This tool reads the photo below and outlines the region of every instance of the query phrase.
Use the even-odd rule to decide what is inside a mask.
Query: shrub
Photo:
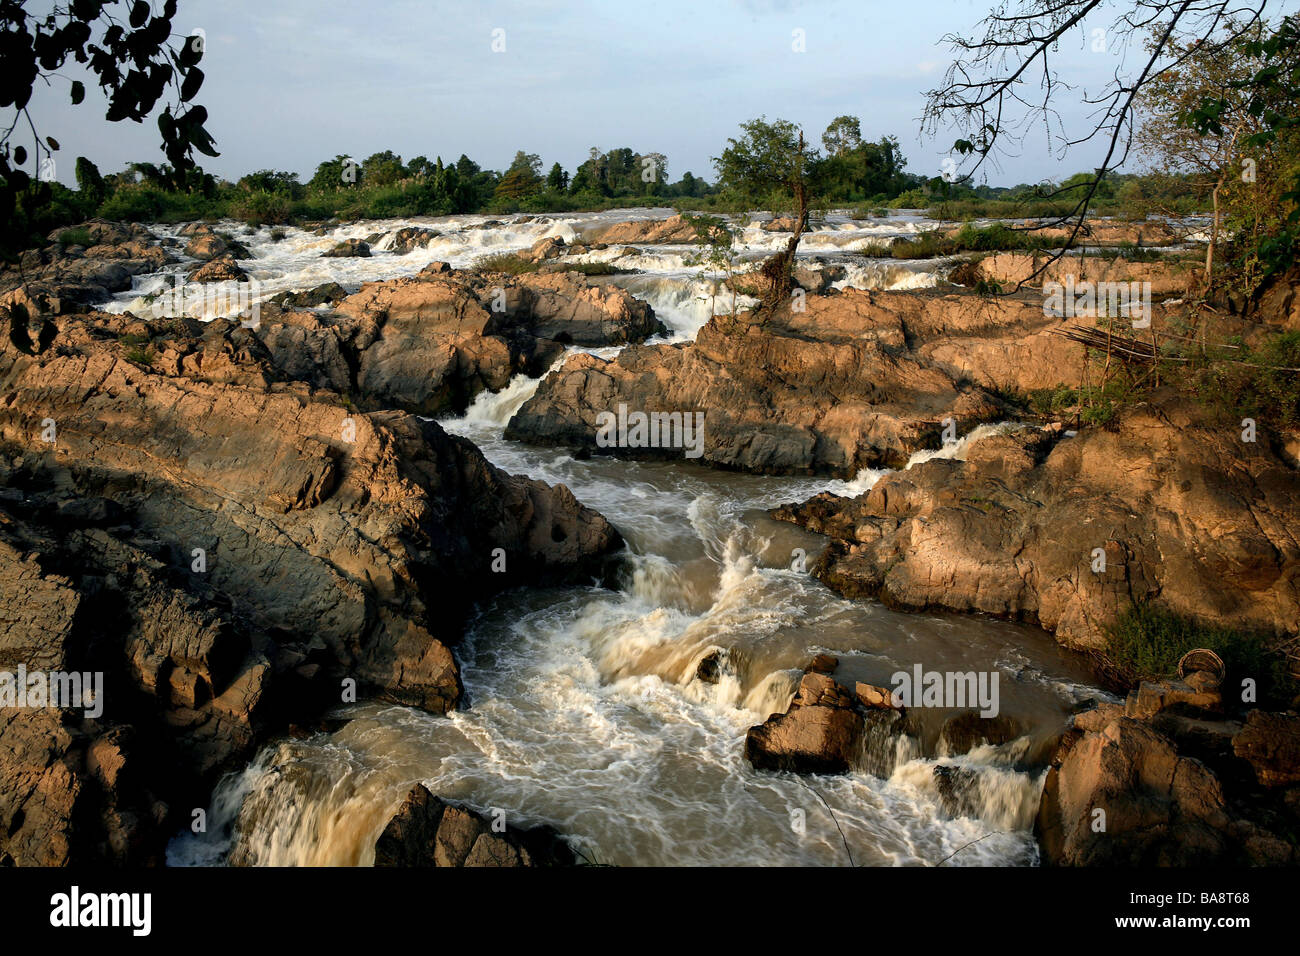
[[[1114,678],[1129,686],[1141,681],[1176,677],[1178,661],[1193,648],[1206,648],[1213,651],[1224,661],[1228,680],[1236,685],[1244,678],[1255,678],[1259,692],[1259,703],[1284,706],[1290,703],[1300,688],[1290,673],[1286,656],[1265,636],[1222,627],[1202,624],[1151,604],[1136,605],[1118,619],[1108,632],[1105,666]]]

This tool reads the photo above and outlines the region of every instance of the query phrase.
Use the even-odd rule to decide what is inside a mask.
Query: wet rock
[[[269,302],[287,310],[294,309],[315,308],[322,305],[341,302],[348,294],[342,286],[335,282],[328,282],[316,286],[309,290],[293,292],[283,292],[271,298]]]
[[[233,259],[248,259],[253,257],[248,249],[239,242],[206,227],[191,232],[192,237],[184,249],[185,255],[204,261],[208,261],[226,257]]]
[[[994,717],[982,717],[978,711],[971,710],[947,719],[941,728],[939,740],[939,752],[948,756],[964,755],[980,745],[989,744],[997,746],[1010,742],[1021,735],[1020,724],[1015,718],[1000,714]]]
[[[558,833],[548,826],[525,829],[499,825],[470,809],[445,802],[418,783],[410,792],[377,841],[375,849],[375,866],[387,867],[539,867],[576,865],[576,856]]]
[[[367,258],[371,256],[371,247],[366,241],[359,239],[348,239],[338,243],[328,251],[322,253],[322,257],[360,257]]]
[[[835,656],[822,653],[815,655],[806,669],[809,672],[828,675],[832,673],[837,669],[839,662]]]
[[[860,747],[864,721],[851,694],[826,674],[810,672],[804,675],[794,700],[785,714],[775,714],[762,724],[749,729],[746,738],[744,756],[757,770],[793,771],[799,773],[836,774],[848,772]]]
[[[189,276],[190,280],[197,283],[234,281],[243,281],[248,278],[247,274],[235,261],[231,256],[225,255],[218,258],[214,258],[193,270]]]
[[[903,708],[895,699],[893,694],[890,690],[858,681],[855,686],[855,694],[859,702],[865,707],[871,709],[879,709],[902,710]]]
[[[539,262],[558,258],[566,254],[565,239],[558,237],[547,237],[538,241],[523,254],[524,258],[532,262]]]
[[[932,772],[941,806],[946,814],[951,817],[979,817],[979,777],[977,772],[969,768],[940,764],[934,767]]]
[[[390,251],[398,255],[405,255],[417,249],[427,247],[434,239],[439,237],[440,233],[430,229],[419,227],[406,227],[395,231],[388,247]]]

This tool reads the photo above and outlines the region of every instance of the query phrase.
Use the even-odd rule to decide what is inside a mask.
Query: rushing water
[[[483,810],[501,808],[513,824],[549,823],[570,837],[588,860],[618,864],[1030,864],[1037,859],[1030,829],[1041,788],[1047,747],[1078,700],[1095,694],[1085,671],[1039,630],[975,616],[908,615],[839,598],[806,573],[824,540],[767,516],[767,508],[827,490],[850,495],[866,491],[883,472],[864,471],[852,482],[719,473],[691,463],[631,462],[597,456],[587,460],[502,439],[503,427],[540,381],[519,377],[500,393],[480,396],[463,416],[442,424],[472,440],[505,470],[563,484],[616,524],[632,552],[621,588],[521,589],[501,595],[474,617],[458,653],[468,705],[446,718],[392,705],[365,703],[338,712],[350,721],[336,732],[268,744],[247,769],[220,782],[208,811],[209,833],[177,837],[168,853],[172,863],[369,864],[377,836],[414,782]],[[916,708],[910,737],[870,736],[851,773],[836,777],[755,772],[742,757],[746,729],[788,706],[804,665],[818,651],[840,657],[839,681],[885,684],[896,670],[998,671],[1001,712],[1017,718],[1024,735],[1007,744],[947,757],[940,725],[956,711]],[[712,308],[705,279],[670,247],[645,247],[660,266],[623,279],[629,290],[650,300],[677,339],[691,339]],[[299,237],[255,248],[261,269],[286,288],[385,276],[399,264],[318,258],[299,249]],[[462,247],[527,246],[543,229],[576,230],[573,218],[461,235]],[[935,770],[941,765],[966,771],[961,799],[944,799]],[[957,456],[991,428],[986,425],[956,445],[913,457]],[[825,243],[874,228],[872,223],[831,224]],[[711,655],[722,665],[716,684],[696,678],[698,663]],[[449,247],[415,257],[467,263],[472,254]],[[342,229],[322,244],[379,230],[363,224]],[[745,234],[756,245],[771,237]],[[400,265],[414,273],[422,260]]]

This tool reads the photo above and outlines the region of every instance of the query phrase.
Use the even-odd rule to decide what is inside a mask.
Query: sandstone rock
[[[935,459],[882,478],[867,494],[852,499],[823,495],[773,514],[833,537],[813,572],[845,596],[879,599],[895,607],[980,611],[1041,624],[1069,647],[1101,648],[1109,625],[1138,601],[1155,600],[1165,609],[1212,624],[1279,635],[1294,633],[1300,614],[1300,546],[1288,529],[1300,524],[1300,485],[1293,470],[1264,444],[1241,443],[1235,428],[1220,425],[1196,405],[1164,392],[1154,402],[1129,408],[1107,429],[1089,429],[1070,439],[1028,428],[990,437],[969,446],[966,461]],[[1106,572],[1093,572],[1094,548],[1107,554]]]
[[[508,475],[489,465],[471,444],[403,412],[350,412],[337,396],[291,380],[251,330],[226,323],[170,322],[164,330],[124,315],[58,318],[52,346],[37,352],[0,339],[0,456],[5,484],[22,492],[0,501],[0,661],[108,672],[105,712],[93,728],[77,711],[42,721],[22,711],[0,729],[0,797],[0,854],[20,863],[156,861],[178,824],[157,806],[198,807],[217,774],[246,758],[269,728],[305,721],[338,697],[341,678],[354,679],[361,693],[443,713],[460,698],[459,678],[451,649],[470,604],[504,587],[600,576],[602,556],[619,546],[618,532],[564,489]],[[125,361],[119,336],[132,329],[163,346],[151,369]],[[58,421],[57,449],[41,441],[41,420]],[[495,548],[507,551],[508,573],[489,572]],[[141,736],[96,740],[129,726]],[[480,853],[495,860],[498,848],[489,841]]]
[[[746,738],[744,756],[756,769],[833,774],[848,772],[860,747],[864,723],[849,692],[824,673],[809,672],[804,675],[794,700],[786,714],[774,714],[763,724],[750,728]]]
[[[963,429],[1003,414],[992,395],[909,350],[909,337],[916,336],[892,307],[897,300],[850,291],[833,297],[808,297],[806,312],[783,312],[765,319],[716,317],[703,328],[692,345],[634,346],[607,361],[587,354],[575,355],[548,377],[508,424],[507,438],[631,457],[681,457],[681,449],[596,446],[597,417],[624,404],[631,410],[701,412],[705,415],[702,462],[720,467],[775,474],[831,473],[850,478],[862,468],[903,464],[913,452],[938,441],[939,423],[949,417]]]
[[[600,243],[609,244],[644,243],[692,243],[696,241],[696,230],[680,215],[675,215],[665,220],[642,220],[616,223],[589,231],[583,235],[583,241],[589,245]]]
[[[377,841],[375,849],[375,865],[383,867],[501,867],[571,866],[577,864],[573,852],[556,831],[548,827],[520,829],[507,825],[502,833],[494,830],[492,821],[466,808],[446,803],[418,783],[409,793]]]
[[[1259,783],[1266,787],[1289,786],[1300,782],[1300,717],[1284,714],[1273,714],[1253,709],[1247,718],[1244,728],[1232,738],[1232,748],[1236,756],[1249,763]]]
[[[1036,827],[1047,864],[1060,865],[1149,865],[1182,866],[1200,864],[1221,859],[1228,850],[1228,818],[1222,788],[1216,776],[1201,761],[1180,757],[1169,740],[1141,722],[1121,717],[1098,731],[1067,740],[1048,774]]]
[[[432,240],[439,237],[440,233],[430,229],[419,227],[405,227],[393,233],[388,249],[398,255],[405,255],[419,248],[427,247]]]
[[[232,257],[226,255],[218,258],[214,258],[193,270],[189,277],[191,281],[202,283],[208,282],[243,281],[247,279],[247,273],[239,267]]]

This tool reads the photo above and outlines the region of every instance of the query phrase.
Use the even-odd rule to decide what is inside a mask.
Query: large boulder
[[[489,819],[469,808],[445,802],[421,784],[415,784],[381,834],[375,846],[375,865],[381,867],[543,867],[576,865],[576,856],[558,833],[550,827],[520,828],[503,824],[505,818],[498,816]]]

